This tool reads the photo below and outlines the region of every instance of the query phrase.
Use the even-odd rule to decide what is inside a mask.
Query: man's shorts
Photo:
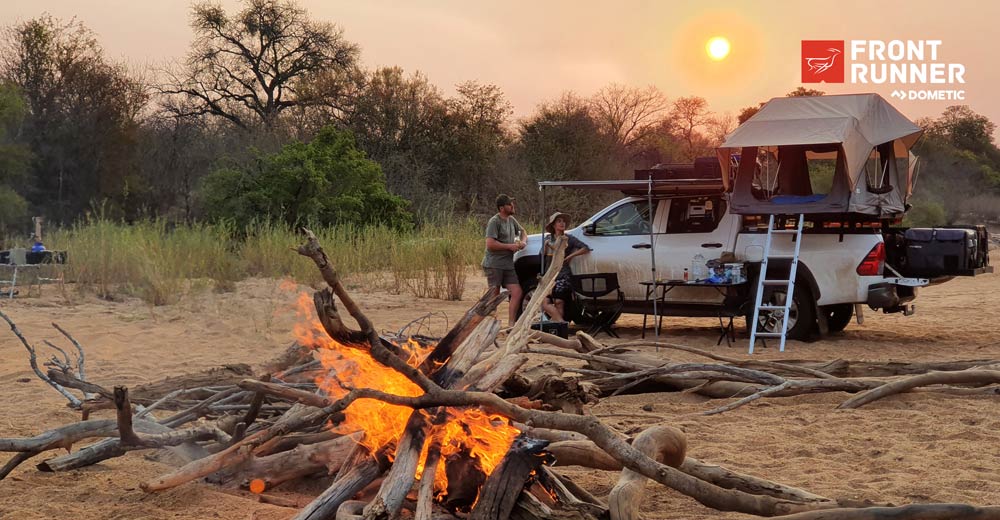
[[[484,268],[485,275],[486,275],[489,287],[505,287],[510,285],[519,284],[519,280],[514,269],[507,269]]]

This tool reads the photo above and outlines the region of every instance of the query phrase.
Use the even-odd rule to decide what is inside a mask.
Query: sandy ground
[[[1000,398],[911,394],[883,400],[858,410],[834,410],[848,395],[835,393],[766,400],[721,415],[704,417],[697,413],[726,402],[673,393],[624,396],[606,400],[594,407],[592,413],[630,433],[660,421],[679,426],[688,434],[690,456],[809,490],[817,494],[896,503],[941,502],[1000,504]],[[170,306],[152,308],[137,300],[110,302],[75,295],[70,302],[50,286],[41,297],[0,301],[0,306],[33,342],[64,340],[49,324],[54,321],[72,332],[87,348],[88,378],[105,386],[130,385],[227,363],[261,363],[291,343],[292,305],[298,290],[271,279],[241,282],[234,293],[216,294],[207,291]],[[189,484],[161,494],[146,495],[137,484],[172,468],[138,452],[88,468],[61,474],[40,473],[29,461],[0,483],[0,519],[63,519],[289,519],[294,510],[265,504],[203,484]],[[1000,275],[954,281],[921,291],[915,316],[867,314],[864,326],[852,323],[844,333],[813,343],[791,342],[785,354],[772,347],[756,354],[762,359],[927,361],[1000,358],[1000,334],[996,320]],[[31,374],[25,350],[11,333],[0,334],[0,437],[29,436],[79,418],[58,395]],[[381,329],[394,330],[429,311],[440,311],[453,323],[483,289],[483,280],[471,276],[464,302],[447,302],[380,293],[358,294],[361,304]],[[643,506],[647,518],[676,519],[749,518],[739,514],[721,514],[660,486],[653,486]],[[731,356],[745,356],[746,339],[731,348],[714,346],[718,330],[707,319],[671,319],[665,332],[671,341],[707,348]],[[617,475],[584,469],[568,469],[579,482],[596,494],[607,495]],[[638,338],[641,317],[628,316],[621,323],[622,339]],[[664,359],[695,359],[662,351]],[[437,317],[437,332],[444,329],[444,317]],[[0,464],[10,457],[0,453]]]

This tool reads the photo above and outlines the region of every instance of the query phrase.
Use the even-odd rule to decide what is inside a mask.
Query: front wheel
[[[816,319],[814,302],[810,290],[803,284],[797,283],[794,288],[793,297],[788,313],[787,339],[802,340],[808,339]],[[784,310],[765,311],[761,309],[757,323],[757,332],[781,333]],[[762,301],[762,305],[784,306],[787,296],[787,288],[777,287],[766,287]],[[748,330],[753,318],[752,311],[747,317]]]

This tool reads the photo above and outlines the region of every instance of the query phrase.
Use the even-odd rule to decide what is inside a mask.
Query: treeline
[[[666,162],[684,162],[709,153],[737,123],[735,116],[712,113],[705,98],[668,96],[653,87],[610,85],[591,95],[569,93],[539,105],[528,117],[514,118],[512,106],[498,86],[471,81],[458,85],[449,96],[422,74],[391,67],[368,69],[361,64],[361,50],[334,24],[313,19],[291,0],[245,0],[235,13],[208,2],[192,6],[191,24],[195,37],[186,56],[167,68],[143,70],[107,58],[94,33],[80,23],[43,16],[3,28],[0,40],[0,226],[23,231],[30,215],[44,215],[52,222],[68,224],[93,214],[128,222],[152,218],[178,223],[226,219],[240,224],[256,218],[335,225],[383,224],[403,228],[445,216],[492,213],[492,198],[501,191],[520,197],[527,218],[538,217],[536,180],[628,178],[632,170]],[[953,183],[936,180],[938,167],[965,179],[971,194],[997,194],[998,152],[992,141],[992,122],[957,106],[933,122],[921,150],[925,155],[920,197],[947,210],[941,219],[958,218],[947,212],[966,195],[945,198]],[[584,216],[614,194],[551,193],[547,205]],[[964,126],[969,118],[981,122],[970,139]],[[800,89],[788,95],[816,95],[822,92]],[[750,106],[740,114],[740,122],[757,110]]]

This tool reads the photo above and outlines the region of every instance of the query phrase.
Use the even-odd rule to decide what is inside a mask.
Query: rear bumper
[[[883,309],[884,312],[888,313],[905,311],[905,304],[914,300],[916,296],[916,288],[912,287],[887,283],[879,283],[869,286],[867,302],[870,307],[874,309]]]

